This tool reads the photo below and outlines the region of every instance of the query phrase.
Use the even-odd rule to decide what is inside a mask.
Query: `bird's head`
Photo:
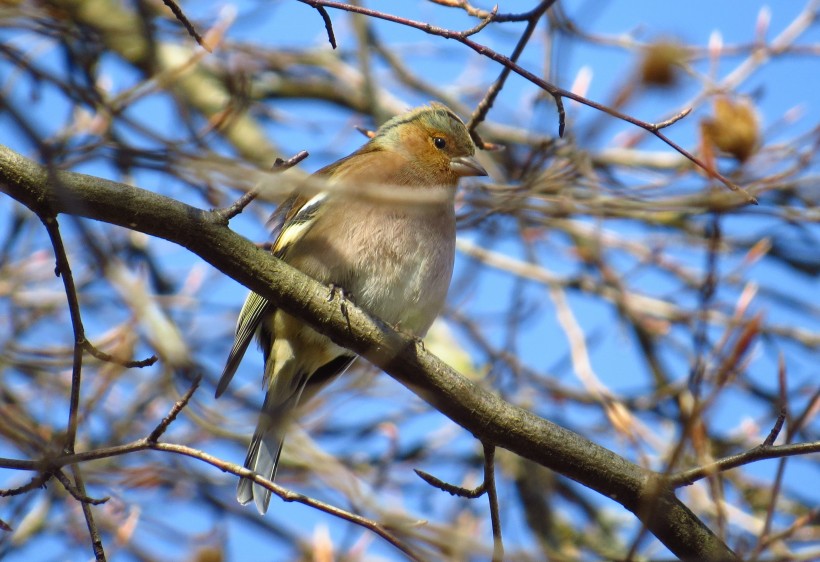
[[[442,104],[434,102],[429,106],[423,106],[405,114],[399,115],[385,123],[377,132],[373,141],[380,149],[400,153],[415,168],[430,174],[428,178],[433,183],[450,183],[454,185],[460,177],[473,176],[484,176],[488,174],[475,158],[475,146],[463,122],[454,112]]]

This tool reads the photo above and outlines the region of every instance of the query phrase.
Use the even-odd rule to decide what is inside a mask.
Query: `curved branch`
[[[459,374],[423,348],[419,342],[396,331],[347,302],[343,311],[336,301],[328,301],[326,287],[280,261],[228,228],[227,221],[217,213],[200,210],[166,197],[127,185],[73,172],[50,172],[41,166],[0,145],[0,190],[36,212],[45,209],[99,220],[168,240],[184,247],[265,298],[284,311],[298,317],[339,344],[363,356],[483,442],[499,446],[556,471],[612,499],[636,515],[658,539],[680,558],[706,560],[734,560],[737,556],[681,502],[659,474],[646,470],[577,434],[511,404]]]
[[[777,446],[761,445],[742,453],[726,457],[706,466],[699,467],[681,472],[670,476],[668,480],[671,485],[675,487],[688,486],[699,480],[720,472],[724,472],[744,465],[763,460],[816,453],[820,452],[820,442],[814,442],[789,444]]]
[[[559,136],[563,136],[564,124],[564,116],[562,98],[567,98],[634,125],[652,134],[707,173],[711,177],[719,181],[728,188],[742,195],[747,203],[758,204],[757,199],[745,190],[715,170],[709,165],[667,137],[661,130],[688,114],[687,110],[669,120],[659,123],[647,122],[554,85],[522,67],[509,58],[485,46],[471,40],[468,33],[450,30],[431,25],[425,22],[416,21],[358,6],[330,0],[298,0],[314,8],[327,7],[360,14],[396,23],[420,30],[426,33],[457,41],[472,49],[477,53],[498,63],[550,94],[555,100],[559,116]],[[499,17],[495,17],[494,21],[504,21]]]

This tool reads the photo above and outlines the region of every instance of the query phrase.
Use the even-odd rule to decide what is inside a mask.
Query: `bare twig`
[[[501,562],[504,558],[504,549],[502,537],[500,514],[497,491],[495,483],[495,468],[494,464],[495,452],[495,446],[489,443],[483,442],[485,464],[484,465],[484,484],[486,488],[488,497],[493,537],[493,562]]]
[[[269,489],[285,501],[300,503],[353,523],[372,531],[400,550],[412,560],[424,560],[395,535],[383,524],[298,493],[292,492],[279,486],[251,471],[236,464],[227,462],[199,450],[182,445],[153,441],[146,437],[127,444],[60,456],[48,460],[48,464],[53,467],[78,464],[83,462],[125,455],[148,450],[153,450],[174,453],[203,461],[219,469],[251,480]],[[11,459],[0,459],[0,467],[13,468],[25,470],[38,470],[42,463],[38,461],[18,461]],[[174,405],[168,417],[178,410],[179,402]]]
[[[414,472],[427,483],[454,496],[462,497],[470,499],[474,499],[479,497],[485,493],[486,487],[484,482],[477,487],[472,489],[462,487],[448,483],[426,472],[419,469],[414,469]]]
[[[0,497],[11,497],[23,494],[39,488],[43,488],[52,475],[50,472],[41,472],[32,477],[32,479],[27,483],[19,487],[5,490],[0,489]],[[0,459],[0,466],[4,465],[3,461],[9,462],[12,459]]]
[[[789,436],[793,435],[802,428],[804,427],[810,416],[815,415],[820,404],[820,387],[814,391],[811,397],[807,402],[805,407],[800,415],[796,416],[789,429]]]
[[[328,0],[298,0],[315,8],[320,6],[352,12],[418,29],[426,33],[458,41],[481,55],[501,64],[545,91],[556,100],[559,116],[559,137],[563,134],[565,123],[562,98],[567,98],[632,124],[652,134],[730,189],[743,195],[747,203],[757,204],[756,198],[705,163],[700,159],[664,135],[660,130],[669,125],[668,120],[659,124],[643,121],[604,105],[549,83],[504,56],[481,44],[474,42],[462,32],[450,30],[417,21],[354,5]],[[494,21],[503,21],[498,16]]]
[[[810,454],[820,452],[820,441],[767,447],[762,445],[742,453],[726,457],[706,466],[700,467],[675,474],[668,478],[670,485],[674,487],[687,486],[714,473],[723,472],[745,465],[762,460]]]
[[[158,358],[155,354],[150,357],[142,360],[123,360],[116,358],[109,354],[104,352],[96,347],[89,341],[85,340],[82,348],[92,356],[102,361],[122,366],[128,368],[143,368],[155,364]]]
[[[328,41],[334,50],[337,48],[337,45],[331,19],[325,8],[322,6],[315,6],[315,9],[318,11],[324,22],[328,37]]]
[[[757,560],[764,549],[768,546],[775,535],[770,535],[775,513],[776,505],[781,492],[787,458],[781,458],[778,464],[777,470],[771,490],[771,494],[767,507],[766,517],[763,527],[758,536],[758,541],[751,553],[750,560]],[[782,428],[785,421],[788,417],[787,403],[785,399],[787,384],[787,375],[785,359],[782,353],[778,356],[778,378],[781,404],[783,405],[772,430],[763,443],[764,447],[773,445]],[[787,430],[785,438],[786,444],[790,444],[794,436],[803,426],[804,419],[802,416],[793,422]],[[820,388],[818,388],[812,400],[809,401],[808,408],[812,408],[814,404],[820,395]],[[798,528],[793,525],[790,530]]]
[[[83,462],[125,455],[148,450],[164,451],[183,455],[203,461],[225,472],[229,472],[249,479],[269,489],[285,501],[301,503],[368,529],[375,533],[400,550],[411,560],[419,561],[424,560],[384,525],[378,522],[298,493],[292,492],[279,486],[251,471],[236,464],[227,462],[199,450],[181,445],[160,442],[157,440],[187,404],[199,386],[201,378],[197,376],[185,395],[174,404],[168,414],[149,436],[123,445],[96,449],[79,453],[69,453],[40,461],[23,461],[0,458],[0,467],[36,471],[47,470],[57,476],[71,494],[85,505],[102,503],[108,499],[96,500],[88,497],[75,474],[76,489],[60,471],[60,467],[71,465],[73,469]],[[39,474],[27,485],[18,489],[0,492],[0,497],[18,494],[42,486],[46,478]]]
[[[47,231],[55,253],[56,263],[55,274],[62,278],[68,304],[74,337],[74,347],[71,390],[69,404],[69,416],[66,440],[64,446],[67,453],[73,452],[76,437],[81,380],[83,349],[85,335],[80,312],[79,302],[73,277],[60,233],[56,215],[49,214],[40,217]]]
[[[493,21],[498,11],[498,7],[497,5],[493,7],[490,13],[485,16],[479,24],[470,29],[461,32],[462,37],[468,37],[477,34]]]
[[[92,507],[93,501],[83,501],[86,499],[91,499],[87,496],[80,467],[75,464],[70,467],[77,493],[75,497],[80,498],[80,503],[89,533],[96,562],[105,562],[106,558],[102,538],[95,520],[93,516]],[[67,488],[70,492],[72,488]]]
[[[481,496],[486,492],[488,497],[493,537],[493,562],[503,561],[504,552],[497,492],[495,484],[495,473],[494,462],[495,446],[487,442],[483,442],[484,454],[484,480],[477,488],[470,489],[448,483],[441,480],[422,470],[414,469],[415,473],[427,483],[452,495],[469,499],[475,499]]]
[[[106,496],[106,497],[99,499],[92,498],[80,492],[77,486],[73,483],[69,479],[62,470],[55,470],[53,474],[56,479],[61,482],[64,488],[70,493],[73,498],[82,503],[86,503],[92,505],[100,505],[106,503],[110,498]]]
[[[198,44],[209,52],[211,52],[211,48],[204,42],[202,37],[196,30],[192,23],[188,19],[182,10],[174,0],[163,0],[164,4],[170,8],[176,18],[185,28],[189,34]]]
[[[47,212],[39,217],[46,228],[55,253],[56,265],[55,273],[62,278],[69,308],[74,336],[72,376],[69,403],[69,417],[64,446],[64,453],[73,454],[78,424],[79,403],[84,343],[86,339],[75,285],[55,214]],[[104,562],[106,558],[100,534],[93,516],[90,502],[80,501],[97,562]],[[80,469],[77,465],[71,467],[78,497],[87,497]],[[51,175],[52,167],[48,167]]]
[[[780,433],[786,418],[786,410],[782,408],[773,427],[769,434],[764,441],[763,446],[768,447],[773,446],[775,441]]]
[[[480,148],[484,148],[484,143],[475,133],[476,126],[484,120],[507,79],[511,73],[511,69],[505,66],[502,70],[499,76],[485,94],[484,98],[479,103],[473,113],[467,125],[468,130],[474,135],[474,139]],[[511,61],[516,62],[520,56],[531,37],[541,16],[549,7],[554,2],[542,2],[539,6],[540,11],[533,13],[530,18],[526,27],[514,49],[510,57]]]
[[[161,421],[148,437],[148,441],[153,443],[158,441],[162,435],[176,418],[179,413],[184,409],[198,388],[201,382],[201,375],[196,375],[189,388],[186,392],[180,399],[176,401],[168,415]]]
[[[233,204],[226,208],[214,211],[214,214],[222,220],[228,221],[243,211],[259,194],[259,189],[255,188],[245,193]],[[287,160],[277,158],[272,167],[272,172],[282,172],[296,165],[309,156],[308,152],[303,150]]]
[[[777,533],[762,537],[757,549],[757,551],[761,551],[774,543],[792,535],[797,531],[806,527],[816,526],[817,522],[820,517],[820,508],[816,508],[794,519],[792,524]]]

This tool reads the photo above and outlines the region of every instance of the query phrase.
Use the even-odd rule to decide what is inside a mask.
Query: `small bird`
[[[454,195],[460,177],[488,175],[474,157],[475,146],[463,122],[447,106],[434,102],[388,120],[362,148],[315,173],[313,179],[325,188],[314,195],[295,192],[273,212],[273,254],[316,280],[339,290],[364,310],[403,331],[422,338],[443,306],[453,270],[455,243]],[[273,481],[287,428],[298,405],[349,368],[356,356],[251,291],[241,310],[236,327],[234,343],[215,393],[217,398],[225,392],[254,334],[264,355],[266,398],[243,466]],[[261,515],[266,512],[272,492],[242,477],[237,487],[237,499],[242,505],[254,500]]]

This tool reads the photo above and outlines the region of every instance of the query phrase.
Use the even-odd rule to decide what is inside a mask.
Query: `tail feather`
[[[274,388],[267,393],[251,443],[243,466],[273,482],[275,476],[284,440],[287,427],[291,421],[293,412],[298,404],[304,388],[307,377],[302,376],[299,381],[296,392],[281,402],[274,402],[282,398]],[[237,488],[237,500],[244,505],[253,500],[260,514],[266,513],[271,497],[271,491],[249,479],[241,478]]]
[[[263,428],[261,422],[253,436],[245,461],[244,466],[271,481],[275,476],[284,440],[284,432],[273,427]],[[271,491],[245,478],[241,478],[238,484],[236,498],[243,506],[253,500],[260,514],[265,514],[270,503]]]
[[[292,421],[294,412],[304,394],[305,399],[309,399],[317,390],[345,371],[356,357],[345,354],[332,360],[313,372],[310,376],[302,372],[291,378],[279,373],[273,377],[273,384],[266,395],[244,464],[246,468],[272,481],[275,476],[287,428]],[[272,493],[262,486],[246,478],[240,478],[236,496],[238,501],[244,505],[253,500],[260,514],[266,514]]]

